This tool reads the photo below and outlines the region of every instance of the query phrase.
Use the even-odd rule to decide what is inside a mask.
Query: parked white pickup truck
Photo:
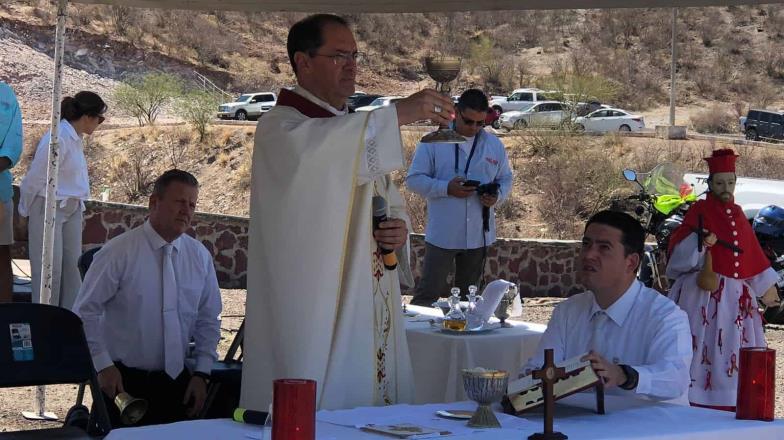
[[[735,193],[735,203],[741,206],[747,218],[751,219],[756,215],[759,210],[768,205],[776,205],[784,208],[784,181],[776,180],[742,177],[737,178]],[[692,185],[694,189],[694,193],[704,199],[704,193],[708,192],[707,179],[707,174],[688,173],[684,175],[684,182]]]
[[[257,92],[244,94],[240,96],[233,102],[221,104],[218,110],[217,117],[221,119],[226,119],[249,120],[257,119],[276,105],[277,95],[272,92]]]
[[[524,88],[520,89],[516,89],[507,97],[493,97],[490,102],[490,107],[494,108],[500,113],[512,111],[517,111],[529,104],[549,100],[545,91],[533,88]]]

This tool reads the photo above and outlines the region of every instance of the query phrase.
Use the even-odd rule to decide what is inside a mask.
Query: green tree
[[[118,108],[137,118],[140,126],[153,125],[165,105],[174,98],[180,96],[183,88],[182,81],[176,76],[163,73],[154,73],[132,78],[115,89],[114,98]]]
[[[189,123],[192,124],[199,134],[199,142],[202,142],[207,132],[208,124],[215,119],[217,108],[221,101],[219,97],[212,93],[200,90],[196,90],[188,93],[177,100],[177,111],[179,115]]]
[[[480,69],[482,79],[486,90],[498,88],[503,82],[503,75],[509,71],[509,63],[504,61],[504,55],[502,50],[496,47],[492,39],[486,35],[482,35],[471,42],[469,49],[469,62],[472,69]]]

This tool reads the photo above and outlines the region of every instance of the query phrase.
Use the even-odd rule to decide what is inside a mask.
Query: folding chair
[[[233,411],[239,404],[239,396],[242,373],[242,349],[244,337],[244,318],[223,360],[214,362],[211,372],[211,380],[204,406],[198,418],[221,418],[232,417]]]
[[[89,383],[93,400],[96,404],[88,425],[96,427],[98,435],[106,435],[111,429],[107,411],[104,405],[80,318],[67,309],[43,304],[11,303],[0,305],[0,387],[21,387],[43,385]],[[85,439],[90,437],[85,430],[72,426],[65,426],[61,428],[0,433],[0,439]]]

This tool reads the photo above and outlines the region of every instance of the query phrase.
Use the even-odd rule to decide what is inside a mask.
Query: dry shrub
[[[49,129],[49,125],[39,124],[32,125],[30,124],[23,124],[23,152],[13,170],[13,174],[17,176],[23,176],[27,171],[36,151],[37,146],[43,136]]]
[[[216,162],[219,166],[224,168],[228,166],[231,161],[231,155],[225,152],[221,152],[217,155],[216,160]]]
[[[252,168],[252,161],[254,146],[253,138],[242,141],[243,151],[240,157],[240,164],[235,174],[239,188],[243,190],[250,188],[251,184]]]
[[[523,130],[520,135],[521,148],[530,156],[547,158],[559,151],[566,150],[578,149],[581,138],[576,132],[566,129],[558,129],[554,130],[542,129],[532,129],[530,130]]]
[[[737,163],[738,169],[738,175],[746,177],[752,177],[779,180],[784,180],[784,154],[781,150],[764,147],[752,147],[738,152],[739,156]]]
[[[689,119],[694,130],[701,133],[736,133],[738,130],[738,120],[735,116],[733,111],[721,105],[715,105],[694,115]]]
[[[154,172],[154,155],[151,147],[144,143],[122,145],[122,149],[125,153],[125,156],[116,156],[112,158],[109,164],[107,175],[108,180],[116,182],[123,192],[129,202],[133,202],[138,200],[150,193],[150,189],[155,177]]]
[[[534,187],[542,196],[543,203],[538,204],[537,208],[551,235],[561,239],[569,239],[578,237],[584,221],[591,215],[609,205],[611,198],[624,184],[620,177],[620,168],[601,148],[587,147],[583,149],[566,148],[546,159],[532,160],[528,165],[526,172],[536,175]]]

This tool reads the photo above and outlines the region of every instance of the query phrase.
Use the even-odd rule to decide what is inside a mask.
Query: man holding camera
[[[470,284],[477,284],[482,276],[487,247],[495,241],[495,220],[493,207],[508,197],[511,189],[513,177],[504,146],[498,137],[483,129],[489,101],[480,89],[468,89],[461,95],[456,106],[457,112],[452,128],[466,138],[465,142],[451,145],[437,144],[418,144],[406,181],[411,190],[427,199],[428,219],[426,230],[426,247],[423,273],[411,304],[428,306],[440,297],[449,296],[450,286],[447,279],[454,263],[455,268],[454,285],[460,288],[463,296]]]

